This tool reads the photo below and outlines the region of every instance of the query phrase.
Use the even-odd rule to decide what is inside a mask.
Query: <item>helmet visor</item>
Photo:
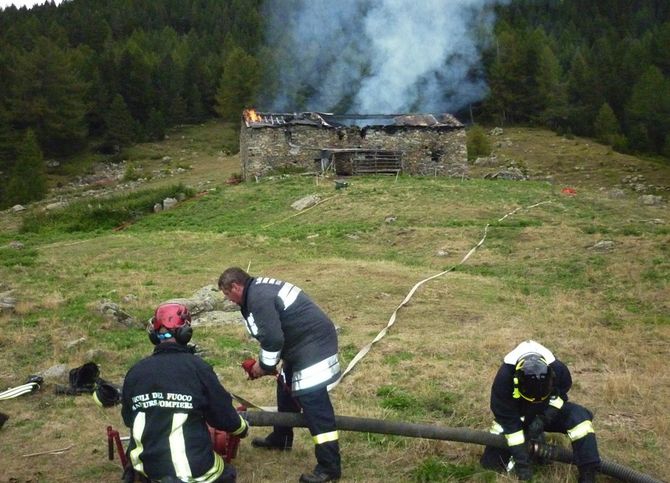
[[[519,387],[519,391],[522,397],[527,400],[535,403],[545,401],[549,396],[552,389],[552,383],[551,378],[548,374],[541,377],[527,377],[520,381]]]

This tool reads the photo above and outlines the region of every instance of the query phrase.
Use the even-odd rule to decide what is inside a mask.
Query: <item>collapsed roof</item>
[[[310,112],[292,113],[276,113],[258,112],[252,109],[246,109],[243,114],[245,125],[250,128],[273,127],[280,127],[290,125],[309,125],[330,128],[357,127],[361,128],[370,127],[418,127],[455,129],[465,127],[452,114],[444,113],[437,116],[432,114],[383,114],[361,115],[356,114],[340,115],[329,113]]]

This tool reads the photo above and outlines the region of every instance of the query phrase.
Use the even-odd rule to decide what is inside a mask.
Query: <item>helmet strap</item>
[[[519,399],[521,396],[521,394],[518,386],[519,384],[519,380],[516,376],[513,378],[514,386],[512,397],[515,399]]]

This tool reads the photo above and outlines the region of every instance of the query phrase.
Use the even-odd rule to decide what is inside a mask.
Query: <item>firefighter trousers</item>
[[[290,389],[290,383],[286,384],[281,374],[277,379],[277,405],[280,412],[302,412],[315,445],[315,455],[317,462],[316,470],[338,477],[341,475],[341,462],[334,410],[326,386],[311,392],[297,396],[293,396]],[[293,429],[289,427],[275,426],[272,433],[268,439],[286,447],[292,446],[293,436]],[[283,372],[287,381],[291,381],[292,371],[285,366]]]
[[[577,404],[566,402],[554,420],[544,428],[545,432],[565,433],[570,438],[573,452],[573,462],[577,467],[596,466],[601,464],[595,435],[592,424],[593,414],[587,409]],[[508,450],[487,446],[480,460],[483,467],[504,471],[511,456]],[[527,420],[524,424],[524,432],[531,421]]]

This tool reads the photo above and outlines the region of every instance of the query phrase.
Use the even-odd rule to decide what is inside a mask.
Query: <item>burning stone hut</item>
[[[467,165],[466,136],[464,126],[450,114],[435,115],[429,114],[387,115],[337,115],[313,112],[293,113],[268,113],[244,110],[240,136],[240,154],[243,179],[252,179],[279,170],[300,170],[322,172],[331,172],[339,176],[372,173],[385,173],[394,174],[401,172],[416,175],[462,176]]]

